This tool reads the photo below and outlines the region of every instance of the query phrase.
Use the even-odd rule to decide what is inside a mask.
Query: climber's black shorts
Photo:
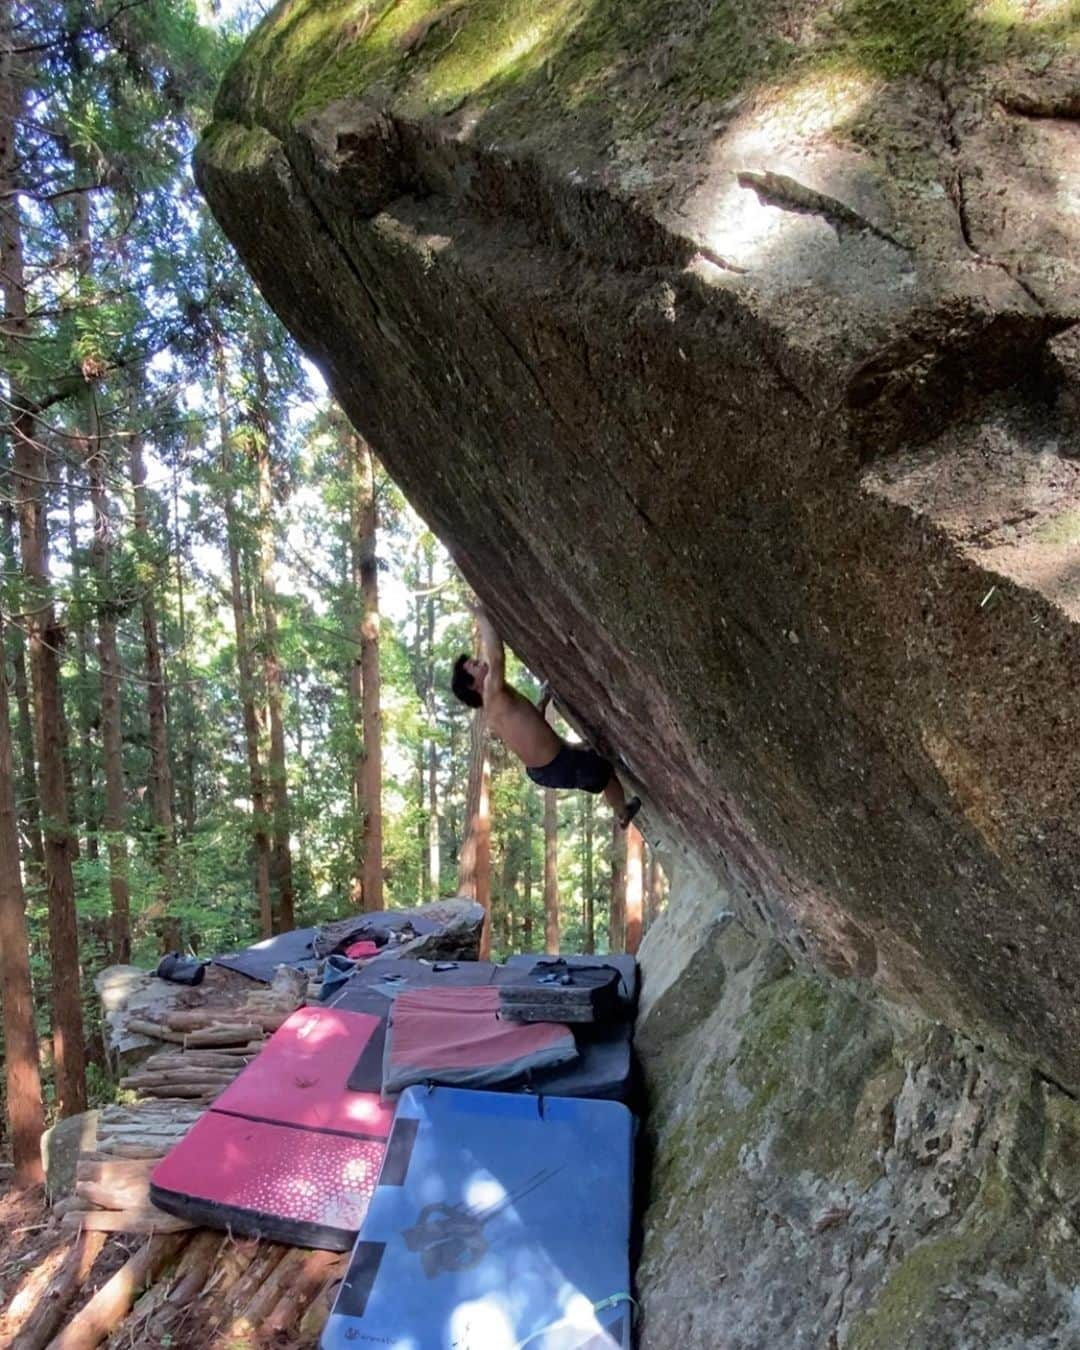
[[[583,790],[592,793],[601,793],[612,778],[613,769],[611,764],[591,748],[564,745],[555,758],[548,765],[527,768],[527,776],[535,783],[546,788]]]

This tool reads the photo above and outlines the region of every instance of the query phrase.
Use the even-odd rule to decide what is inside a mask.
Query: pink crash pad
[[[214,1110],[272,1122],[381,1138],[389,1134],[394,1108],[382,1105],[377,1094],[349,1092],[345,1084],[358,1056],[381,1024],[378,1016],[321,1007],[303,1007],[292,1014],[253,1061],[213,1103]]]
[[[375,1188],[385,1148],[384,1142],[305,1130],[227,1115],[212,1110],[199,1119],[187,1135],[155,1169],[151,1179],[151,1201],[160,1208],[196,1223],[293,1244],[343,1251],[350,1249]]]

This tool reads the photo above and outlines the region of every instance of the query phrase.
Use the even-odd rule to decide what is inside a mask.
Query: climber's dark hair
[[[465,668],[465,663],[470,659],[468,653],[462,653],[454,663],[451,685],[452,692],[460,701],[473,708],[483,707],[483,700],[481,695],[475,687],[473,678]]]

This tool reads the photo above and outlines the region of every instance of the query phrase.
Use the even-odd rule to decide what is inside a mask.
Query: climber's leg
[[[641,805],[640,799],[636,797],[627,800],[624,790],[616,774],[612,771],[611,775],[603,791],[604,798],[612,808],[621,827],[625,829],[637,813]]]

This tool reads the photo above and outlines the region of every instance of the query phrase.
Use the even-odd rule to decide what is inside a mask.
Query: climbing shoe
[[[625,830],[629,825],[637,814],[641,807],[641,802],[640,798],[635,796],[627,801],[625,809],[619,818],[620,827]]]

